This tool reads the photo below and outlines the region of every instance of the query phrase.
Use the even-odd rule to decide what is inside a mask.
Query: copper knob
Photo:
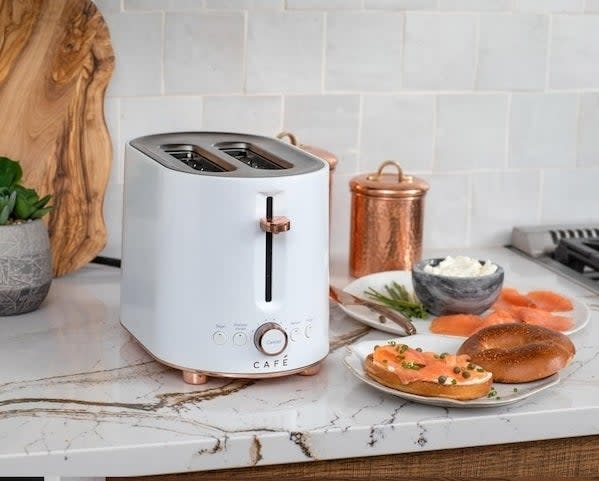
[[[260,218],[260,226],[263,231],[274,234],[285,232],[290,230],[290,221],[287,217],[281,216],[278,216],[270,218]]]

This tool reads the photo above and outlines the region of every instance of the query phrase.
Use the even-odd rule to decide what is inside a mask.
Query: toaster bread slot
[[[266,152],[256,145],[244,142],[227,142],[214,145],[216,148],[254,169],[269,170],[279,170],[291,168],[293,165],[286,161],[271,154]]]
[[[200,154],[197,147],[193,145],[176,145],[175,144],[162,146],[163,150],[168,154],[195,170],[206,172],[224,172],[234,170],[230,165],[224,165],[215,160],[211,160]]]

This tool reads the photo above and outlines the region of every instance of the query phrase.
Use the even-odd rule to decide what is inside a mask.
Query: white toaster
[[[329,351],[328,254],[328,165],[320,159],[277,139],[252,135],[211,132],[188,132],[153,135],[138,138],[126,144],[120,322],[156,360],[183,371],[184,381],[196,384],[206,382],[206,376],[252,378],[315,373]]]

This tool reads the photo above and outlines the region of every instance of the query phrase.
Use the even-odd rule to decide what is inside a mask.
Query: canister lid
[[[328,163],[330,171],[334,170],[338,162],[338,158],[332,153],[324,149],[317,147],[309,145],[303,144],[299,144],[295,135],[291,132],[283,131],[278,134],[277,137],[279,139],[288,138],[291,144],[298,147],[303,150],[315,156],[320,158]]]
[[[387,160],[380,165],[376,173],[361,174],[355,177],[350,180],[350,188],[352,192],[361,193],[368,196],[387,197],[419,197],[424,195],[429,189],[429,185],[423,180],[410,175],[404,174],[399,162]],[[383,170],[389,166],[393,166],[396,171],[392,173],[384,173]]]

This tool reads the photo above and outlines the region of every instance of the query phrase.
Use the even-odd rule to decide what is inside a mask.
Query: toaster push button
[[[286,348],[288,340],[287,334],[279,324],[275,323],[265,323],[256,330],[254,338],[254,342],[258,350],[267,355],[276,355],[281,353]]]
[[[225,333],[221,331],[216,331],[213,335],[213,341],[218,345],[222,345],[226,343],[227,342],[227,338]]]
[[[245,333],[241,332],[238,332],[233,335],[233,341],[234,345],[239,346],[245,345],[247,341],[247,337]]]
[[[313,329],[311,324],[308,324],[305,328],[305,334],[306,338],[311,338],[312,336],[312,329]]]

